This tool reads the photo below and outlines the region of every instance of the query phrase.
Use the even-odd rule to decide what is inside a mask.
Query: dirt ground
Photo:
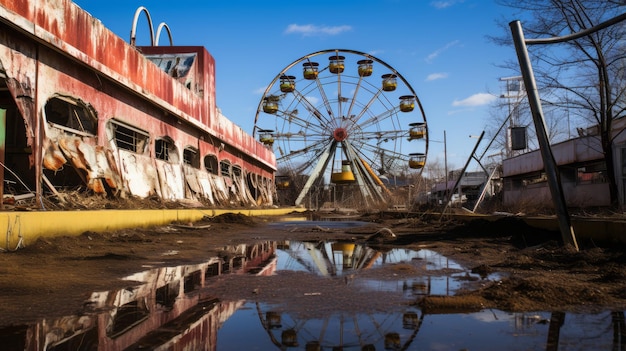
[[[284,229],[268,228],[267,224],[277,218],[253,217],[229,214],[205,219],[196,223],[179,223],[148,229],[135,229],[104,233],[85,232],[80,236],[38,240],[17,251],[0,253],[0,301],[0,326],[31,321],[44,317],[61,316],[80,312],[81,305],[93,291],[109,290],[127,283],[118,278],[143,270],[146,264],[176,265],[197,262],[216,255],[227,245],[272,240],[343,240],[367,243],[378,248],[403,247],[416,250],[428,248],[472,269],[474,273],[485,275],[494,272],[502,272],[502,280],[479,283],[460,292],[456,298],[428,298],[415,302],[425,309],[495,308],[507,311],[569,311],[626,310],[626,255],[623,247],[582,244],[579,253],[569,250],[560,244],[559,234],[530,228],[513,217],[493,222],[478,220],[464,224],[423,216],[416,218],[386,216],[376,213],[361,216],[355,220],[370,222],[365,226],[339,229],[316,226]],[[311,284],[330,292],[341,287],[313,280],[309,277],[289,275],[273,279],[287,279],[295,286],[293,279],[300,279],[304,290]],[[266,287],[252,287],[249,283],[236,289],[228,287],[228,295],[244,298]],[[382,238],[374,233],[385,227],[395,234],[396,238]],[[284,298],[294,290],[272,289],[273,298]],[[412,274],[405,266],[396,266],[393,273]],[[268,290],[277,285],[277,281],[269,281]],[[216,294],[225,293],[216,286]],[[177,252],[173,255],[162,255],[166,252]],[[367,295],[368,301],[376,300]]]

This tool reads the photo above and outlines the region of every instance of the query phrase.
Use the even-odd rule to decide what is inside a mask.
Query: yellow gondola
[[[424,167],[425,165],[425,154],[421,153],[412,153],[411,155],[410,153],[409,163],[409,167],[413,169],[420,169]]]
[[[399,97],[400,101],[400,110],[403,112],[410,112],[414,110],[415,104],[415,97],[411,95],[406,95]]]
[[[373,71],[372,60],[367,59],[365,60],[360,60],[357,62],[358,66],[358,73],[360,77],[367,77],[372,75]]]
[[[306,62],[304,63],[303,64],[303,75],[305,79],[310,80],[314,80],[317,78],[318,74],[318,69],[319,63],[315,62]]]
[[[291,76],[283,75],[280,78],[280,88],[281,92],[293,92],[295,89],[295,76]]]
[[[416,312],[405,312],[403,315],[403,328],[408,329],[413,329],[417,328],[418,324],[418,316]]]
[[[344,71],[345,67],[344,61],[345,57],[343,56],[333,56],[329,57],[330,62],[329,65],[329,71],[332,73],[336,74],[341,73]]]
[[[382,90],[385,91],[393,91],[396,89],[397,85],[397,76],[394,74],[385,74],[380,77],[383,79],[382,84]]]
[[[268,324],[270,328],[278,328],[282,327],[281,318],[281,317],[280,313],[273,311],[268,311],[266,314],[266,319]]]
[[[426,127],[425,123],[419,122],[415,122],[417,123],[412,123],[408,125],[410,126],[409,133],[409,141],[416,139],[422,139],[425,137],[426,133]]]
[[[260,129],[259,132],[260,132],[259,139],[260,142],[268,146],[272,146],[274,142],[273,131],[271,130]]]
[[[266,97],[263,102],[263,111],[266,113],[271,114],[275,114],[278,110],[278,105],[279,97],[277,96],[272,95]]]
[[[297,334],[296,330],[292,329],[288,329],[288,330],[283,331],[281,335],[281,341],[284,346],[290,347],[294,347],[298,345],[297,338]]]
[[[394,332],[390,332],[390,333],[385,334],[384,341],[384,348],[387,349],[399,349],[401,345],[401,341],[399,333]]]

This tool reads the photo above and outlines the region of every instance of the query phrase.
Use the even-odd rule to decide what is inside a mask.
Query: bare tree
[[[612,206],[618,207],[619,201],[613,154],[613,146],[612,121],[626,115],[625,97],[626,93],[626,77],[625,73],[626,49],[623,44],[626,39],[626,25],[621,23],[606,28],[584,37],[559,44],[530,46],[530,53],[538,87],[542,92],[542,103],[567,110],[567,115],[574,120],[597,126],[598,134],[602,145]],[[518,10],[526,38],[542,38],[557,37],[582,31],[593,27],[624,12],[626,8],[623,1],[612,0],[497,0],[501,4]],[[509,31],[506,36],[492,39],[502,44],[513,45]]]
[[[430,159],[425,169],[424,173],[424,177],[430,180],[430,182],[434,184],[436,182],[441,182],[445,181],[446,177],[446,167],[443,162],[438,158],[433,158],[435,159]]]

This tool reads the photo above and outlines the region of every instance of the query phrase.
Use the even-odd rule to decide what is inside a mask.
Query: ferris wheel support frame
[[[329,146],[323,153],[320,158],[300,193],[295,202],[295,206],[300,206],[304,198],[314,183],[321,175],[323,171],[327,166],[330,159],[330,155],[335,151],[336,147],[336,143],[332,142]]]

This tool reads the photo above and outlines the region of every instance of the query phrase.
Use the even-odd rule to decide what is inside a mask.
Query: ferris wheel
[[[274,78],[265,91],[257,109],[253,134],[276,154],[277,164],[276,186],[278,191],[291,189],[295,196],[295,205],[300,205],[317,191],[332,184],[335,188],[359,197],[357,202],[368,207],[387,202],[390,195],[388,188],[389,180],[406,171],[421,172],[425,164],[428,145],[428,137],[426,119],[421,103],[413,89],[400,73],[386,63],[369,54],[352,50],[332,49],[312,53],[302,57],[288,65]]]

